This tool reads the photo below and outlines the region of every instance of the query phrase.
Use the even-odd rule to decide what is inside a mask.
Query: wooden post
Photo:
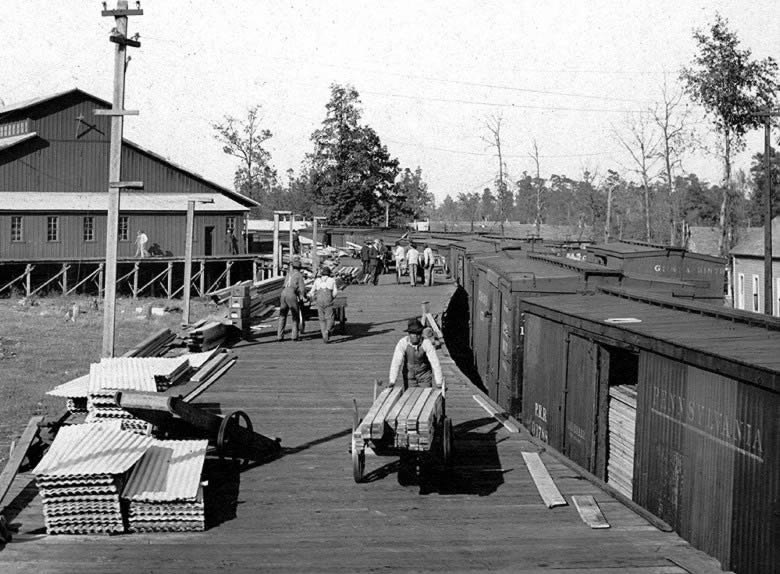
[[[104,290],[104,263],[100,263],[98,269],[98,297],[102,294]]]
[[[764,164],[765,176],[765,219],[764,242],[764,313],[768,316],[773,316],[773,296],[772,231],[772,177],[770,156],[772,150],[770,136],[770,128],[771,116],[768,111],[765,121],[764,131],[765,139]]]
[[[172,298],[173,286],[173,262],[168,262],[167,267],[167,298],[170,299]]]
[[[68,284],[67,271],[69,267],[67,264],[63,263],[62,266],[62,279],[61,283],[62,287],[62,292],[64,296],[67,293],[68,289]]]
[[[254,282],[258,281],[257,274],[257,260],[253,258],[252,263],[252,278],[253,282]]]
[[[185,249],[184,272],[183,299],[183,304],[184,308],[182,322],[185,326],[190,324],[190,303],[192,275],[192,258],[195,200],[188,200],[187,204]]]
[[[227,262],[226,260],[226,287],[230,287],[231,285],[231,275],[232,261],[228,260]]]
[[[312,235],[312,249],[311,253],[312,265],[312,271],[316,274],[319,268],[319,257],[317,249],[318,225],[318,218],[315,216],[313,216]]]
[[[127,38],[128,24],[128,15],[143,15],[141,10],[128,10],[128,0],[117,0],[117,10],[103,10],[101,15],[115,18],[115,28],[109,39],[115,44],[113,94],[111,120],[109,174],[106,245],[106,275],[102,353],[103,357],[113,357],[115,350],[115,319],[118,230],[120,203],[120,186],[114,185],[121,180],[121,163],[125,90],[126,50],[127,45],[140,46],[139,42]]]
[[[29,297],[31,293],[31,274],[33,267],[31,264],[27,264],[25,274],[25,283],[26,297]]]
[[[133,280],[132,297],[134,300],[137,299],[138,293],[139,269],[140,263],[135,261],[133,271]]]
[[[205,293],[205,281],[206,277],[205,268],[205,260],[200,260],[199,286],[199,290],[201,294]]]
[[[293,247],[293,241],[294,225],[295,217],[293,213],[290,213],[289,219],[288,242],[289,258],[290,264],[292,261],[292,257],[294,252]]]
[[[279,212],[274,212],[273,242],[273,249],[272,253],[273,261],[273,270],[272,268],[273,277],[277,277],[279,274],[278,264],[279,258],[279,250],[280,246],[279,241]]]

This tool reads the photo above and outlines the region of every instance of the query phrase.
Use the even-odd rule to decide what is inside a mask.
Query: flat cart
[[[401,484],[408,484],[421,478],[423,473],[437,462],[446,467],[451,463],[453,447],[452,421],[446,414],[446,380],[440,388],[419,388],[387,387],[377,396],[378,383],[374,382],[374,402],[364,418],[360,418],[356,400],[353,399],[353,415],[351,452],[354,481],[360,483],[364,480],[366,454],[374,454],[380,456],[400,456],[398,479]]]

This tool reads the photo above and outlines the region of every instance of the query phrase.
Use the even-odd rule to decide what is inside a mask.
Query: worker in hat
[[[442,373],[440,363],[433,343],[428,339],[423,337],[424,327],[418,318],[408,320],[407,335],[401,338],[396,345],[391,363],[389,374],[389,385],[394,385],[400,371],[403,377],[404,388],[415,387],[431,387],[433,382],[438,387],[442,387]]]
[[[302,274],[300,270],[301,266],[301,260],[299,255],[293,255],[290,261],[290,267],[284,281],[280,299],[279,319],[278,323],[277,338],[278,341],[283,341],[288,312],[291,314],[292,322],[292,340],[296,342],[299,338],[299,322],[301,314],[300,304],[305,300],[306,294],[306,290]]]
[[[323,342],[328,344],[335,320],[335,316],[333,302],[338,292],[337,286],[335,280],[331,275],[331,269],[324,265],[320,271],[320,276],[316,278],[311,288],[309,296],[316,306],[318,313],[318,318],[322,335]]]

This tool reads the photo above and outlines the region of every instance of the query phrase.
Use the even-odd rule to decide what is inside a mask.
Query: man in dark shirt
[[[299,255],[293,255],[288,273],[285,279],[282,290],[280,300],[279,318],[277,336],[277,340],[281,342],[284,338],[284,334],[288,311],[291,315],[292,323],[292,341],[298,340],[299,334],[300,303],[304,300],[306,294],[304,280],[300,271],[301,265],[301,261]]]

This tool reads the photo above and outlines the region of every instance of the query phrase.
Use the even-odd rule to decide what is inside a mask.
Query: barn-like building
[[[81,265],[104,260],[109,173],[110,117],[95,114],[95,109],[111,109],[111,103],[79,89],[72,90],[0,108],[0,274],[0,284],[11,275],[13,263],[35,264],[40,271],[44,262],[77,262]],[[125,138],[122,149],[122,181],[140,181],[145,185],[142,191],[125,190],[121,193],[118,254],[120,266],[134,265],[136,234],[142,230],[149,237],[147,248],[152,256],[143,261],[144,267],[167,260],[183,265],[186,237],[186,212],[189,198],[210,199],[210,203],[197,202],[194,223],[193,256],[202,263],[225,259],[240,260],[245,251],[243,238],[248,208],[258,205],[253,200],[210,181]]]

